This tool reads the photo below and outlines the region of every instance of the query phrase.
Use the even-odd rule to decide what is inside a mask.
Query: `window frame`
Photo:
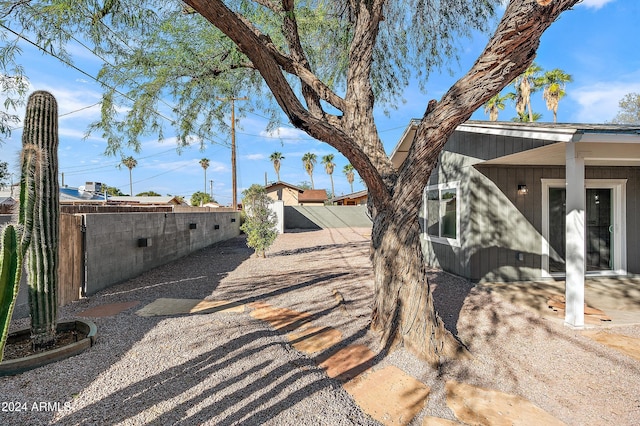
[[[460,193],[460,181],[451,182],[425,186],[423,193],[423,237],[427,240],[436,243],[460,247],[460,222],[461,210]],[[456,237],[452,238],[442,236],[443,233],[442,226],[444,215],[442,209],[443,204],[442,193],[454,189],[456,192]],[[438,224],[439,236],[429,234],[428,221],[429,221],[428,202],[428,192],[438,190],[439,211]]]

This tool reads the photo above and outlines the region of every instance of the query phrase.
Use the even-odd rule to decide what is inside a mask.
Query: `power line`
[[[25,36],[16,32],[0,22],[1,27],[45,53],[48,54],[61,62],[93,80],[98,83],[108,88],[131,102],[135,102],[133,99],[116,88],[107,84],[63,58],[56,54],[43,48]],[[57,28],[64,33],[107,65],[113,69],[120,70],[103,57],[62,28]],[[146,108],[151,112],[166,120],[172,125],[175,123],[174,120],[154,109]],[[227,143],[216,140],[210,136],[210,142],[227,147],[230,147]],[[161,98],[157,99],[172,110],[174,107]],[[77,112],[91,107],[100,104],[99,102],[90,106],[65,114],[66,115]],[[101,24],[115,34],[105,23]],[[128,80],[139,86],[138,83],[128,78]],[[126,47],[133,51],[132,48],[125,44]],[[20,127],[11,130],[20,129]],[[120,75],[124,75],[121,71]]]
[[[110,86],[83,70],[52,52],[46,50],[37,44],[21,34],[16,32],[2,23],[0,21],[0,27],[1,27],[40,50],[59,60],[61,62],[77,71],[93,80],[98,83],[112,90],[116,93],[125,98],[133,102],[136,102],[127,95],[112,86]],[[155,110],[149,110],[156,114],[160,117],[165,119],[171,123],[173,123],[173,120],[166,116]]]

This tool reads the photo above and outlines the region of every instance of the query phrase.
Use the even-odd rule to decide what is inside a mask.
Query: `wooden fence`
[[[69,303],[80,299],[84,274],[83,227],[83,216],[61,213],[60,218],[59,271],[58,302],[59,306],[63,306]]]

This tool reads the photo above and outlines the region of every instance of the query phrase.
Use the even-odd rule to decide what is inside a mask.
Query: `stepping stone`
[[[320,362],[319,366],[325,369],[328,376],[343,381],[347,381],[352,379],[361,373],[369,369],[372,365],[372,361],[376,354],[364,345],[352,345],[341,349],[331,355]]]
[[[331,327],[307,327],[297,332],[289,333],[286,337],[292,342],[292,346],[297,350],[304,353],[311,354],[328,349],[337,344],[342,340],[342,333],[338,330]]]
[[[543,425],[548,426],[565,424],[522,397],[453,381],[447,381],[445,386],[447,395],[447,404],[454,413],[457,419],[466,424],[483,425]]]
[[[132,301],[130,302],[126,302],[106,304],[91,308],[79,313],[78,316],[85,317],[94,317],[92,318],[114,316],[126,310],[139,304],[139,301]]]
[[[585,323],[592,324],[598,324],[602,321],[612,321],[612,318],[608,316],[605,312],[599,309],[588,306],[585,302],[584,307],[584,317]],[[564,296],[552,295],[548,301],[548,307],[558,313],[558,316],[563,317],[565,316],[566,305]]]
[[[439,418],[435,417],[425,417],[422,422],[422,426],[458,426],[463,424],[461,423],[446,419]]]
[[[254,318],[266,321],[274,328],[277,330],[286,331],[292,331],[305,325],[311,321],[311,315],[307,313],[303,313],[283,308],[277,308],[263,303],[249,314]]]
[[[619,351],[628,356],[640,361],[640,339],[624,335],[599,331],[584,331],[582,334],[597,342]]]
[[[185,299],[159,298],[136,312],[137,315],[145,317],[156,316],[160,316],[195,313],[229,312],[239,313],[244,312],[244,305],[236,302],[228,301],[211,301],[195,299]]]
[[[385,425],[407,425],[423,410],[431,389],[423,383],[410,376],[395,366],[388,366],[381,369],[364,374],[343,385],[344,389],[352,396],[361,409],[372,417]]]

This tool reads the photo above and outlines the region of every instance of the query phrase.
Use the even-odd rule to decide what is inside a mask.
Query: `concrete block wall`
[[[318,229],[335,228],[358,227],[371,227],[372,223],[367,214],[367,207],[363,205],[359,206],[284,206],[284,225],[285,229]]]
[[[141,213],[85,214],[86,232],[86,287],[87,295],[93,294],[116,283],[132,278],[148,270],[172,261],[217,242],[239,236],[240,212],[224,212],[202,213]],[[140,247],[139,239],[147,243],[147,247]]]

